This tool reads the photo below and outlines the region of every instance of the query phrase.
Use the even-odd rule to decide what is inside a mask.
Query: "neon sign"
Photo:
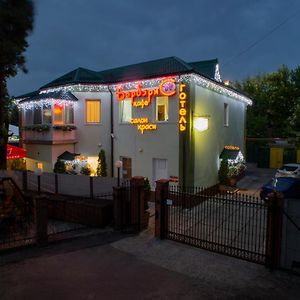
[[[140,134],[144,134],[144,131],[150,131],[157,130],[157,124],[151,123],[150,124],[148,118],[134,118],[130,120],[130,123],[133,124],[137,125],[137,129],[142,133]]]
[[[179,127],[179,131],[182,132],[186,130],[186,122],[187,124],[186,118],[187,112],[186,105],[186,101],[187,95],[185,90],[186,86],[185,84],[181,83],[179,89]]]
[[[230,150],[240,150],[240,147],[232,145],[227,145],[223,147],[225,148],[223,149]]]
[[[142,85],[138,83],[137,89],[132,91],[121,91],[121,87],[118,87],[116,93],[118,102],[126,99],[127,98],[131,99],[132,105],[136,107],[140,107],[145,108],[143,107],[148,106],[151,104],[151,100],[153,96],[157,96],[161,95],[166,96],[173,96],[176,92],[176,80],[173,78],[169,78],[162,80],[159,86],[159,87],[151,89],[142,89]],[[142,98],[140,97],[146,98],[139,101],[135,101],[135,98]]]

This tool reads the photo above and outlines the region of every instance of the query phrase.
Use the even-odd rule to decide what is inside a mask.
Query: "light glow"
[[[193,124],[193,125],[196,130],[201,132],[207,130],[208,128],[208,118],[202,117],[194,117]]]

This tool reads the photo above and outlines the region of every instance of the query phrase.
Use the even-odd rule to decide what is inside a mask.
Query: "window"
[[[168,119],[168,97],[166,96],[162,97],[156,97],[156,121],[167,121]]]
[[[229,126],[229,107],[227,103],[224,103],[224,126]]]
[[[24,124],[26,125],[30,125],[33,124],[33,111],[32,109],[28,109],[24,111],[25,115],[25,120]]]
[[[64,124],[63,115],[63,104],[59,103],[55,103],[54,106],[54,124],[56,125],[60,125]]]
[[[43,114],[42,118],[43,120],[43,124],[51,124],[52,122],[52,118],[51,105],[47,104],[44,104],[43,107]]]
[[[120,122],[123,123],[129,123],[132,117],[132,108],[131,99],[125,99],[127,100],[120,101],[119,105],[120,113]]]
[[[73,105],[71,104],[65,104],[64,111],[65,112],[64,116],[64,120],[65,124],[73,124],[74,122],[74,112]]]
[[[37,125],[42,123],[42,116],[41,111],[42,111],[40,106],[38,106],[34,108],[33,117],[33,124]]]
[[[101,101],[99,100],[86,100],[86,123],[91,124],[100,123],[100,117]]]

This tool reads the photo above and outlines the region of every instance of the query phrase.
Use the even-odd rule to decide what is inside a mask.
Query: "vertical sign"
[[[187,114],[186,104],[187,98],[186,88],[186,84],[180,83],[179,90],[180,94],[179,92],[179,131],[182,132],[186,131],[186,127],[187,122],[186,118]]]

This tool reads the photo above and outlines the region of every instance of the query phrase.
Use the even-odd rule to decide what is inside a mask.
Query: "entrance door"
[[[167,159],[162,159],[154,158],[153,161],[153,182],[155,185],[155,181],[159,180],[160,179],[166,179],[169,177],[168,174],[168,170]]]
[[[131,178],[132,176],[132,162],[131,158],[127,157],[121,157],[121,160],[123,164],[122,171],[122,178]]]

